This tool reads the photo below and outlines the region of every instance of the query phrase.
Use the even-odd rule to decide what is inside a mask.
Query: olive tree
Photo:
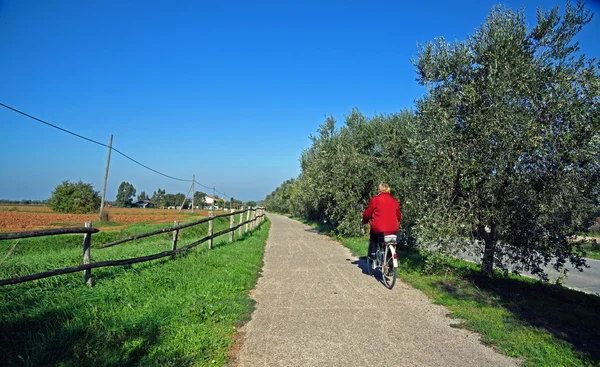
[[[281,213],[294,213],[294,206],[296,188],[295,187],[296,179],[290,179],[283,183],[265,198],[262,204],[269,211]],[[248,206],[256,206],[256,202],[252,201],[247,203]]]
[[[357,208],[357,204],[368,202],[369,198],[377,193],[377,183],[386,182],[392,185],[393,193],[402,203],[408,190],[407,169],[408,155],[414,117],[412,112],[404,111],[398,114],[378,115],[368,118],[354,108],[345,118],[344,124],[339,130],[335,127],[336,122],[332,117],[328,117],[318,130],[316,136],[311,136],[312,144],[301,156],[301,173],[295,183],[288,188],[290,201],[289,206],[295,214],[304,216],[309,219],[328,222],[341,235],[360,235],[364,229],[360,221],[362,212]]]
[[[482,272],[491,277],[494,265],[505,270],[508,262],[517,264],[516,271],[527,270],[546,278],[541,266],[551,263],[558,269],[568,260],[578,268],[584,265],[579,249],[568,240],[580,228],[586,214],[597,201],[600,184],[600,81],[597,62],[582,55],[573,38],[592,17],[579,1],[575,6],[567,4],[564,15],[560,16],[557,8],[547,12],[538,11],[537,25],[529,31],[523,13],[499,7],[492,9],[486,21],[467,40],[451,44],[441,38],[422,46],[414,60],[419,83],[427,87],[428,93],[417,102],[418,140],[415,144],[415,169],[418,177],[413,192],[422,205],[417,233],[421,241],[441,244],[447,249],[457,244],[456,239],[476,239],[484,244]]]
[[[92,185],[81,181],[76,183],[66,180],[55,187],[49,200],[48,204],[52,210],[62,213],[83,214],[96,212],[100,207],[101,199],[98,191],[94,190]]]

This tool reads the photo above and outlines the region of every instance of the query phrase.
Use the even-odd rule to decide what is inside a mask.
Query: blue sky
[[[529,25],[535,24],[536,7],[564,6],[565,2],[533,1],[316,1],[241,2],[197,1],[64,1],[0,0],[0,102],[92,139],[108,144],[110,134],[114,134],[114,147],[137,160],[168,175],[189,179],[195,174],[198,182],[245,201],[262,199],[285,180],[299,175],[299,153],[310,145],[309,137],[329,114],[341,121],[353,106],[365,114],[392,113],[411,106],[425,92],[416,82],[410,59],[416,55],[417,45],[441,36],[462,40],[483,22],[493,4],[502,4],[517,9],[524,5]],[[1,136],[0,199],[46,199],[54,187],[64,179],[88,181],[101,191],[106,161],[107,149],[64,133],[0,107]],[[106,197],[113,200],[120,182],[129,181],[139,191],[150,194],[159,187],[172,193],[189,191],[189,183],[170,180],[145,169],[113,153]],[[600,59],[600,14],[577,37],[584,54]],[[590,2],[588,8],[599,14],[599,2]]]

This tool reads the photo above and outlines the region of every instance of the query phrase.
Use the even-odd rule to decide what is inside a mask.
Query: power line
[[[209,190],[214,188],[202,184],[195,180],[183,179],[175,177],[165,174],[150,167],[138,161],[113,147],[70,131],[48,122],[31,115],[12,107],[2,103],[0,103],[0,107],[1,106],[8,109],[27,117],[47,125],[64,132],[101,146],[106,147],[119,154],[129,160],[155,173],[174,180],[184,182],[194,182],[204,188]],[[225,196],[225,194],[215,189],[216,192]]]
[[[192,182],[193,180],[177,178],[160,172],[149,167],[141,163],[121,152],[115,148],[113,146],[112,150],[118,153],[124,157],[147,169],[165,177],[175,180],[185,182]]]
[[[209,187],[200,183],[197,181],[195,181],[195,183],[204,188],[208,189],[209,190],[213,188],[211,187]]]
[[[78,137],[91,142],[105,147],[110,147],[107,145],[102,143],[75,133],[62,128],[45,121],[40,119],[21,111],[14,108],[6,105],[0,102],[0,106],[4,107],[25,116],[52,127],[67,133]]]
[[[179,181],[186,182],[192,182],[193,180],[177,178],[163,173],[156,170],[132,158],[115,148],[109,146],[105,144],[78,134],[60,127],[38,118],[19,110],[4,104],[0,102],[0,106],[1,106],[37,121],[62,131],[80,138],[88,141],[111,149],[122,156],[139,165],[153,172],[168,178]]]

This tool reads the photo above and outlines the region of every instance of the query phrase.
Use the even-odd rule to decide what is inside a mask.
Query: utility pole
[[[216,195],[215,190],[216,192],[215,186],[213,186],[213,201],[212,210],[214,213],[215,205],[215,201]]]
[[[100,213],[102,213],[104,206],[105,200],[105,196],[107,181],[109,170],[110,161],[112,148],[113,136],[111,133],[110,138],[106,168],[104,178],[104,182],[102,195],[101,200]]]
[[[192,200],[191,198],[192,203],[192,207],[191,211],[193,214],[194,210],[194,202],[195,186],[195,174],[193,175],[192,188]]]
[[[194,184],[192,181],[192,185],[191,185],[189,190],[185,197],[183,202],[182,203],[178,212],[182,212],[180,211],[182,210],[184,205],[188,198],[194,186]],[[192,204],[193,202],[193,195],[192,197]]]

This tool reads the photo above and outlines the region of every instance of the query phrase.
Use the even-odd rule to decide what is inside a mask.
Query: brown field
[[[83,226],[86,221],[98,221],[98,214],[63,214],[53,212],[49,207],[43,206],[8,206],[0,206],[0,232],[23,231],[28,230],[79,226]],[[175,219],[181,222],[208,216],[208,211],[204,210],[194,210],[193,214],[188,210],[182,210],[180,214],[176,210],[160,209],[128,208],[108,208],[111,225],[96,224],[95,227],[105,230],[116,230],[133,223],[167,223],[172,224]]]

